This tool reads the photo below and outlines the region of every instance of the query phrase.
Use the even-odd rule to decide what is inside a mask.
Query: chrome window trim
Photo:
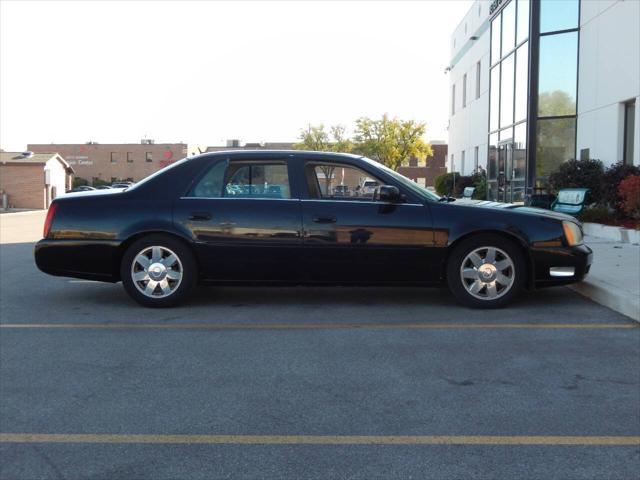
[[[406,203],[393,203],[374,201],[345,200],[329,199],[306,199],[290,198],[292,199],[265,198],[255,197],[257,198],[244,197],[240,198],[226,197],[179,197],[180,200],[249,200],[258,201],[256,200],[265,201],[290,201],[313,202],[334,202],[354,204],[364,204],[387,205],[413,206],[424,207],[426,204]]]
[[[300,198],[276,198],[254,197],[236,197],[238,198],[230,197],[189,197],[182,196],[178,198],[181,200],[256,200],[279,201],[300,201]]]
[[[406,203],[394,203],[375,201],[346,200],[332,199],[302,199],[303,202],[334,202],[356,204],[364,204],[387,205],[417,206],[424,207],[426,204]]]

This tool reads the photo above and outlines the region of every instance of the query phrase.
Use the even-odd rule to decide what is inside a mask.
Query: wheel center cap
[[[154,263],[148,267],[148,271],[149,275],[152,279],[157,281],[161,280],[165,277],[166,273],[166,267],[161,263]]]
[[[494,265],[489,263],[485,263],[478,268],[478,273],[481,281],[486,283],[494,281],[497,275],[497,270]]]

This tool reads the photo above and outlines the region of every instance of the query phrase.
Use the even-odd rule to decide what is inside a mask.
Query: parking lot
[[[117,285],[46,276],[34,267],[32,251],[43,221],[42,213],[1,215],[0,263],[0,479],[77,478],[115,479],[234,478],[435,478],[517,478],[521,479],[638,478],[640,465],[640,325],[563,287],[528,293],[506,310],[482,311],[458,307],[445,289],[395,288],[198,288],[188,306],[164,310],[142,309]]]

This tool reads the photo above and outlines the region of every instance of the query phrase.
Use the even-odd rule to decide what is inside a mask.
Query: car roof
[[[205,157],[209,158],[220,157],[229,158],[233,157],[266,158],[280,158],[284,157],[291,158],[316,158],[340,160],[354,160],[364,158],[362,155],[358,155],[346,153],[319,151],[295,150],[225,150],[227,151],[208,152],[191,158],[201,158]]]

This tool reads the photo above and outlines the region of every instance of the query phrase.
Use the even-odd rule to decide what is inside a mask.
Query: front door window
[[[360,201],[372,201],[374,195],[375,189],[384,183],[361,169],[347,165],[333,164],[312,164],[307,166],[307,182],[310,193],[313,198]]]

